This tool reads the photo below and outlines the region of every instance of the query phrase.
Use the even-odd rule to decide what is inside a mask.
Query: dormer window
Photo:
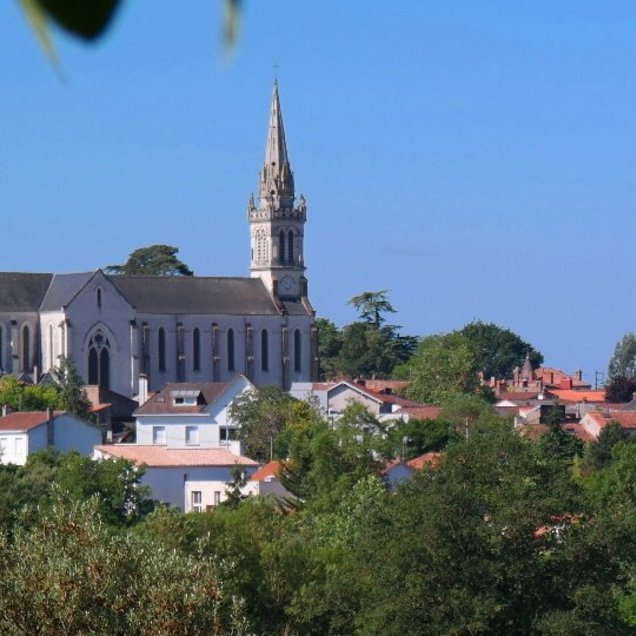
[[[194,390],[177,390],[171,392],[171,397],[173,398],[173,402],[175,406],[196,406],[198,403],[198,398],[200,394],[200,391]]]

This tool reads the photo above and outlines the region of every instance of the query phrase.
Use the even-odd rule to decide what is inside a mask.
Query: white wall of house
[[[28,434],[21,432],[2,432],[0,435],[0,460],[2,464],[8,464],[25,465],[28,453]]]
[[[221,484],[224,497],[225,485],[232,480],[232,467],[222,467],[218,466],[206,467],[148,467],[141,481],[150,487],[154,499],[177,507],[182,510],[186,511],[191,501],[191,490],[198,490],[191,485],[199,483],[201,492],[206,492],[206,501],[214,501],[214,492],[219,490]],[[249,467],[244,470],[248,475],[254,473],[257,467]],[[207,503],[202,508],[205,510]]]
[[[228,482],[232,479],[229,475],[226,480],[207,481],[187,481],[185,484],[185,503],[184,512],[202,512],[215,507],[227,499],[226,490]]]

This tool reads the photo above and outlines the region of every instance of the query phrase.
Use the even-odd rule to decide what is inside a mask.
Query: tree
[[[238,423],[238,436],[243,444],[243,449],[247,456],[260,462],[268,461],[274,458],[285,458],[287,451],[287,438],[283,434],[291,422],[298,419],[310,419],[315,416],[312,407],[306,402],[297,400],[277,387],[265,387],[242,395],[230,406],[230,417]]]
[[[109,265],[104,270],[112,274],[137,275],[174,276],[192,276],[193,272],[187,265],[177,258],[179,248],[172,246],[159,244],[137,249],[130,254],[128,260],[122,265]]]
[[[388,313],[397,313],[387,297],[388,289],[375,292],[364,292],[351,298],[347,303],[354,306],[358,312],[362,321],[373,325],[379,329],[386,320],[383,314]]]
[[[421,341],[415,354],[408,363],[401,368],[402,374],[411,381],[406,391],[407,397],[424,403],[439,404],[460,393],[474,393],[479,385],[477,358],[471,341],[460,333],[451,331],[451,333],[428,336]]]
[[[462,328],[459,332],[473,344],[478,367],[483,371],[485,377],[510,378],[515,367],[521,367],[527,355],[534,369],[543,363],[543,355],[531,345],[523,340],[516,334],[508,329],[503,328],[493,323],[485,323],[479,320],[475,320]]]
[[[610,381],[619,376],[622,376],[631,379],[636,378],[636,334],[633,332],[627,332],[617,344],[608,365],[608,377]]]
[[[337,364],[338,356],[342,348],[342,337],[340,332],[334,323],[330,320],[323,318],[317,318],[316,323],[318,342],[319,370],[320,379],[325,379],[334,377],[337,373],[338,363]]]
[[[5,376],[0,379],[0,406],[6,405],[13,411],[43,411],[47,409],[63,408],[63,403],[61,400],[61,393],[57,386],[43,385],[34,385],[22,384],[15,376]]]
[[[614,375],[605,387],[605,393],[607,402],[614,403],[618,403],[629,402],[633,397],[635,391],[636,393],[636,378],[622,375]]]
[[[610,421],[601,431],[597,439],[588,445],[586,454],[586,458],[591,466],[598,470],[608,467],[613,462],[613,450],[616,445],[620,443],[627,443],[631,441],[630,436],[620,423],[615,421]]]
[[[86,419],[90,416],[90,412],[91,404],[84,389],[84,383],[76,369],[74,362],[71,358],[61,357],[58,367],[52,372],[53,377],[61,393],[59,402],[60,408],[68,411],[81,418]]]
[[[247,477],[243,466],[236,465],[231,468],[231,475],[232,479],[226,485],[226,498],[222,505],[233,509],[237,507],[242,500],[247,496],[243,494],[241,490],[247,483]]]
[[[423,420],[419,419],[400,420],[390,428],[388,433],[394,456],[400,456],[404,462],[431,451],[437,452],[443,450],[450,442],[458,439],[458,435],[452,425],[447,420],[441,418]]]

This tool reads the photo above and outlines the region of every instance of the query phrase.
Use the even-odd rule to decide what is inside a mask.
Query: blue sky
[[[228,63],[222,49],[219,2],[127,2],[107,37],[92,47],[55,33],[66,80],[62,81],[41,52],[15,1],[0,4],[0,85],[0,196],[2,203],[0,270],[79,271],[122,262],[134,248],[160,242],[180,246],[182,258],[200,275],[246,275],[248,266],[247,200],[256,185],[263,154],[274,67],[277,63],[289,152],[298,190],[305,193],[309,207],[305,250],[311,298],[319,314],[343,325],[356,317],[345,300],[361,291],[388,289],[405,333],[421,335],[454,329],[477,317],[510,328],[544,352],[546,363],[572,371],[580,365],[589,379],[603,369],[622,333],[636,328],[636,300],[630,295],[636,223],[636,4],[627,1],[561,2],[447,0],[443,2],[246,0],[241,35],[234,58]]]

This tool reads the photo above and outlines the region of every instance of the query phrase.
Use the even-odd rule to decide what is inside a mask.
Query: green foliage
[[[611,403],[620,403],[629,402],[632,398],[635,391],[636,393],[636,378],[632,377],[627,377],[623,375],[616,375],[605,385],[605,390],[606,400]]]
[[[61,357],[58,367],[52,373],[53,377],[61,393],[59,401],[59,405],[61,409],[68,411],[81,418],[86,419],[90,418],[90,412],[91,404],[84,389],[84,384],[82,379],[76,369],[74,362],[71,358]]]
[[[374,326],[379,329],[386,320],[383,314],[390,313],[397,313],[388,299],[388,289],[375,292],[365,292],[351,298],[347,303],[353,305],[358,312],[361,320]]]
[[[46,16],[71,33],[87,40],[93,40],[100,36],[108,27],[117,9],[121,4],[120,0],[93,0],[89,3],[73,0],[35,0]]]
[[[466,337],[457,332],[428,336],[421,341],[415,354],[406,366],[410,383],[406,391],[407,397],[424,403],[439,404],[460,393],[474,393],[479,385],[477,360],[473,345]]]
[[[114,538],[108,527],[101,522],[95,499],[78,504],[57,496],[49,509],[38,516],[34,524],[17,525],[11,538],[6,533],[0,537],[0,560],[3,565],[3,574],[0,578],[0,628],[4,634],[173,634],[248,633],[241,599],[234,597],[225,598],[223,586],[223,568],[212,559],[202,554],[190,556],[178,554],[155,541],[143,540],[129,534]]]
[[[235,400],[230,409],[231,418],[239,424],[238,435],[243,445],[243,451],[247,456],[260,462],[264,462],[274,458],[284,458],[287,453],[287,438],[285,431],[293,421],[316,418],[315,410],[306,402],[297,400],[277,387],[266,387],[258,389],[254,392],[246,393]]]
[[[401,420],[389,429],[389,435],[390,445],[393,450],[392,455],[396,457],[400,456],[404,462],[428,452],[443,450],[449,442],[458,439],[458,434],[455,429],[447,420],[440,418],[425,420],[415,419]]]
[[[244,488],[247,483],[247,477],[243,466],[236,465],[231,468],[231,481],[226,484],[226,498],[222,505],[231,508],[236,508],[245,497],[242,493],[241,489]]]
[[[515,367],[521,367],[527,355],[534,369],[543,363],[543,355],[513,332],[492,323],[485,323],[479,320],[475,320],[462,328],[459,332],[473,344],[478,368],[483,371],[485,377],[510,378]]]
[[[611,421],[602,429],[597,439],[589,444],[586,450],[586,459],[590,466],[597,470],[606,468],[613,462],[613,450],[616,445],[622,443],[629,443],[633,441],[631,437],[619,423],[615,421]]]
[[[111,265],[106,267],[105,271],[112,274],[137,275],[176,276],[193,276],[192,270],[176,256],[180,248],[168,245],[152,245],[147,247],[140,248],[132,252],[124,265]]]
[[[547,416],[546,421],[549,430],[546,434],[542,435],[537,444],[536,449],[539,457],[546,461],[573,462],[575,458],[583,456],[584,444],[580,439],[566,431],[563,426],[563,411],[556,407],[554,407]]]
[[[0,380],[0,405],[6,405],[13,411],[44,411],[48,408],[55,409],[64,407],[58,387],[53,386],[21,384],[15,376],[3,376]]]
[[[633,332],[627,332],[617,344],[608,365],[608,379],[611,381],[619,376],[622,376],[629,379],[636,379],[636,334]]]
[[[336,377],[338,368],[337,359],[342,347],[342,341],[341,334],[334,323],[330,320],[322,318],[318,318],[316,322],[318,342],[318,351],[320,367],[319,372],[321,379]]]

